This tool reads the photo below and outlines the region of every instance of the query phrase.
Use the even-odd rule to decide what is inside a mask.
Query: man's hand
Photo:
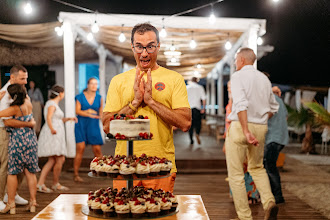
[[[33,127],[37,124],[36,123],[33,117],[28,123],[29,123],[28,126],[28,127],[33,128],[35,128]]]
[[[0,100],[3,98],[6,92],[7,91],[1,91],[0,94]]]
[[[202,114],[206,113],[205,112],[205,109],[201,109],[200,112]]]
[[[147,74],[147,81],[146,83],[143,77],[142,79],[144,87],[144,102],[148,105],[152,100],[153,102],[152,95],[152,84],[151,69],[148,69]]]
[[[259,146],[259,142],[250,131],[248,131],[244,133],[248,143],[253,145],[255,146]]]
[[[136,71],[136,75],[133,88],[134,90],[134,100],[132,101],[132,105],[137,108],[142,103],[143,99],[144,88],[142,84],[141,86],[141,79],[143,78],[143,74],[140,74],[140,70],[137,66]]]

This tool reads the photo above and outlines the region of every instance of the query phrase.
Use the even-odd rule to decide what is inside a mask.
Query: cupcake
[[[101,208],[103,212],[104,217],[114,217],[115,215],[114,203],[110,200],[108,199],[110,198],[108,198],[104,200],[101,205]]]
[[[97,157],[95,157],[90,164],[90,169],[93,175],[96,176],[97,174],[95,169],[98,164],[99,158]]]
[[[92,209],[94,213],[98,214],[102,214],[103,213],[101,209],[101,203],[102,205],[101,200],[98,196],[97,198],[94,199],[91,204],[91,209]]]
[[[176,196],[169,192],[168,195],[168,197],[172,204],[172,206],[170,210],[170,212],[172,212],[176,211],[178,205],[178,201]]]
[[[172,204],[170,200],[166,198],[162,198],[160,202],[161,206],[161,210],[160,214],[162,215],[166,215],[169,214],[170,210],[172,206]]]
[[[119,200],[116,205],[115,208],[118,218],[129,218],[130,210],[129,202],[128,204],[127,202],[123,200]]]
[[[114,161],[116,160],[111,160],[108,164],[108,170],[106,172],[109,177],[113,178],[117,178],[118,177],[120,166],[119,168],[120,164],[121,163]]]
[[[161,167],[161,166],[158,161],[157,161],[153,159],[149,160],[149,165],[150,171],[149,176],[152,176],[153,177],[158,175],[160,171]]]
[[[160,171],[160,175],[168,175],[170,172],[172,168],[172,162],[168,160],[165,158],[164,158],[160,160],[161,167]]]
[[[139,178],[146,178],[150,172],[149,166],[149,162],[148,164],[145,160],[140,159],[138,163],[137,162],[136,171],[136,176]]]
[[[88,198],[87,204],[90,211],[92,211],[91,205],[92,205],[93,200],[95,200],[95,196],[94,195],[90,195]]]
[[[126,179],[132,179],[133,177],[134,172],[135,174],[135,167],[132,166],[129,161],[125,160],[123,160],[120,166],[120,168],[119,173]]]
[[[135,201],[131,203],[130,201],[130,207],[133,219],[134,218],[142,218],[144,215],[146,211],[146,207],[145,203],[142,203],[138,200]]]
[[[102,176],[103,177],[107,175],[103,168],[104,163],[103,160],[99,160],[98,163],[98,164],[95,168],[95,170],[98,176]]]
[[[146,204],[147,208],[147,212],[149,216],[150,217],[154,218],[158,216],[160,212],[160,207],[161,207],[160,203],[156,201],[152,198],[149,199],[148,198]]]

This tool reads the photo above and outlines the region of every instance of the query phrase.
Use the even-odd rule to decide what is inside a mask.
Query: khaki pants
[[[2,201],[5,194],[5,192],[7,181],[8,160],[8,149],[9,139],[9,135],[4,127],[0,127],[0,201]],[[18,188],[19,188],[23,180],[24,176],[24,172],[17,175],[18,183]]]
[[[263,166],[264,148],[265,137],[267,130],[267,125],[248,123],[248,127],[250,131],[259,141],[259,146],[256,146],[248,144],[242,130],[241,124],[237,121],[233,121],[230,126],[226,138],[226,157],[229,181],[237,214],[240,220],[251,220],[252,216],[245,187],[243,165],[243,163],[247,156],[248,162],[248,171],[251,175],[260,194],[263,207],[265,209],[267,208],[270,201],[276,202],[271,191],[269,180],[266,171]]]
[[[5,193],[6,184],[7,180],[8,159],[8,150],[9,136],[4,127],[1,127],[0,130],[0,201],[2,201]]]

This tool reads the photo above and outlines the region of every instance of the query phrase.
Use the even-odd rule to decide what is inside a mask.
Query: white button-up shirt
[[[200,85],[199,84],[194,82],[190,82],[190,83],[188,86],[187,84],[188,101],[191,109],[195,108],[200,110],[201,108],[201,100],[205,100],[206,98],[205,94],[204,87]],[[205,105],[204,108],[205,110]]]
[[[12,100],[7,90],[8,86],[11,85],[10,81],[8,81],[2,88],[0,91],[4,91],[6,92],[2,99],[0,101],[0,111],[4,110],[5,109],[9,108],[12,101]],[[3,120],[4,119],[9,119],[4,117],[5,118],[0,118],[0,127],[5,127]],[[11,118],[10,116],[9,118]]]
[[[235,121],[239,121],[237,113],[242,111],[247,110],[247,118],[248,122],[252,123],[261,124],[267,124],[268,118],[268,112],[275,113],[278,111],[279,105],[275,99],[269,79],[261,72],[257,70],[251,65],[246,65],[240,70],[236,72],[232,75],[231,82],[231,89],[233,100],[232,111],[228,118],[230,120]]]

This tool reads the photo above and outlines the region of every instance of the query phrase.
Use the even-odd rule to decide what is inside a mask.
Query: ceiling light
[[[91,30],[92,30],[92,33],[98,33],[99,31],[99,27],[95,19],[94,25],[93,23]]]
[[[57,27],[59,26],[55,27],[55,32],[56,32],[58,36],[62,36],[64,32],[62,28],[63,27]]]
[[[162,29],[159,34],[161,38],[165,38],[167,35],[167,33],[165,29],[164,20],[166,18],[162,18],[163,25]]]
[[[169,66],[179,66],[182,64],[179,62],[167,62],[166,65]]]
[[[27,1],[24,7],[24,12],[27,14],[31,14],[33,10],[32,7],[32,6],[30,1]]]
[[[124,24],[122,24],[122,29],[121,33],[118,38],[120,42],[124,42],[126,39],[126,37],[124,33],[123,34],[123,30]]]
[[[209,23],[212,24],[214,24],[216,20],[216,18],[213,12],[210,14],[209,21]]]
[[[191,38],[190,44],[189,44],[191,49],[195,49],[197,46],[197,44],[193,37],[193,33],[195,32],[191,31],[192,35],[192,40]]]
[[[164,54],[166,56],[180,56],[182,53],[179,51],[165,51]]]
[[[93,34],[91,32],[87,34],[87,39],[90,41],[92,41],[94,38]]]
[[[201,64],[197,64],[196,67],[199,69],[201,69],[202,65],[201,67]]]
[[[177,62],[177,60],[174,56],[173,58],[172,56],[171,61],[173,63]]]
[[[230,50],[232,47],[232,43],[231,45],[230,41],[227,41],[225,44],[225,48],[226,50]]]
[[[257,40],[257,45],[259,45],[259,46],[263,44],[263,39],[260,37],[258,37]]]

